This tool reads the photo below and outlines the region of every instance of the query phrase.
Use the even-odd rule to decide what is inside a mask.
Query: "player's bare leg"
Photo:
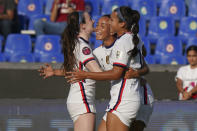
[[[129,131],[129,127],[122,123],[120,119],[114,114],[110,112],[108,112],[107,115],[107,120],[106,124],[107,128],[107,131]]]
[[[95,129],[95,114],[91,113],[88,113],[80,115],[78,119],[74,122],[74,131],[94,131]]]
[[[98,131],[106,131],[107,130],[106,127],[106,121],[104,121],[103,118],[98,128]]]
[[[129,131],[143,131],[146,126],[144,122],[140,120],[136,120],[133,122],[132,123],[130,127]]]

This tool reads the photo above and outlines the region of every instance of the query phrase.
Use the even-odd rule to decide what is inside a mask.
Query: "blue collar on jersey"
[[[88,41],[81,37],[79,37],[81,40],[88,44],[89,44],[89,41]]]
[[[115,44],[116,40],[114,40],[114,42],[109,46],[103,46],[107,49],[111,48],[114,44]],[[104,44],[103,43],[103,45],[104,45]]]

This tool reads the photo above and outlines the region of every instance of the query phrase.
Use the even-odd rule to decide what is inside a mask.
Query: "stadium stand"
[[[183,48],[181,40],[176,37],[172,36],[171,37],[167,36],[166,36],[159,38],[157,43],[155,51],[156,63],[160,63],[160,59],[164,56],[165,56],[169,55],[167,56],[183,55]]]
[[[197,5],[197,1],[195,0],[190,0],[189,5],[189,9],[188,7],[189,12],[189,16],[196,17],[197,17],[197,10],[196,9]]]
[[[34,57],[32,53],[16,53],[14,54],[10,57],[9,63],[10,62],[18,62],[23,63],[32,62],[36,61],[34,59]]]
[[[159,12],[159,16],[167,16],[171,17],[176,20],[180,20],[180,18],[186,15],[186,9],[185,5],[184,0],[162,0],[161,2],[161,6]]]
[[[50,21],[50,16],[49,15],[41,14],[37,14],[39,15],[35,15],[31,17],[29,22],[28,29],[29,30],[34,30],[34,21],[38,19],[42,19],[44,21]]]
[[[192,37],[196,37],[197,35],[197,17],[183,17],[180,22],[179,32],[178,35],[181,40],[185,43],[187,43],[187,40],[188,38],[194,36]]]
[[[173,65],[182,64],[186,64],[186,60],[185,56],[179,55],[175,55],[171,56],[169,55],[165,55],[161,57],[160,58],[160,64],[169,64]]]
[[[40,61],[38,62],[42,62],[55,63],[63,63],[64,59],[64,58],[63,54],[58,53],[56,54],[49,54],[41,55],[40,57]]]
[[[54,35],[41,35],[37,37],[36,40],[34,51],[35,60],[38,62],[40,61],[40,58],[42,55],[57,54],[61,53],[61,47],[60,40],[60,36]]]
[[[29,35],[19,34],[12,34],[8,35],[5,46],[4,54],[6,58],[7,61],[9,61],[10,57],[15,54],[18,53],[31,53],[32,49],[32,44],[31,39]]]
[[[157,6],[154,0],[137,0],[137,2],[134,2],[136,3],[131,5],[132,9],[138,10],[143,18],[146,20],[150,20],[152,17],[157,15]]]
[[[156,59],[154,55],[149,55],[151,54],[147,55],[145,58],[146,63],[147,61],[147,64],[156,64]]]
[[[43,12],[43,8],[40,1],[38,0],[19,0],[17,11],[18,11],[18,14],[20,21],[21,24],[25,24],[23,25],[21,25],[23,29],[27,29],[28,27],[28,22],[31,17],[35,15],[42,14]]]
[[[188,43],[186,45],[185,50],[185,52],[187,48],[192,45],[196,45],[197,47],[197,38],[195,37],[191,37],[188,39]]]
[[[174,20],[170,17],[160,17],[159,16],[151,18],[149,26],[148,34],[147,38],[148,37],[151,42],[152,43],[156,43],[157,39],[161,36],[174,36],[175,32],[175,25]]]
[[[139,25],[139,35],[142,37],[146,36],[147,32],[146,31],[146,22],[144,18],[140,18]]]

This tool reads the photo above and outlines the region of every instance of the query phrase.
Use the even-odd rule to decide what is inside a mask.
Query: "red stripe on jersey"
[[[147,88],[145,84],[144,89],[144,104],[147,105],[148,104],[147,99],[147,95],[148,97],[147,92]]]
[[[118,101],[117,102],[113,109],[114,110],[116,110],[121,102],[122,98],[122,95],[125,87],[126,79],[123,79],[119,93]]]
[[[85,66],[89,61],[94,60],[96,59],[93,57],[91,57],[83,61],[83,65]]]
[[[85,105],[87,112],[88,113],[90,113],[91,112],[89,106],[88,101],[87,103],[87,99],[85,93],[84,87],[82,82],[78,82],[80,87],[81,94],[82,96],[83,102]]]

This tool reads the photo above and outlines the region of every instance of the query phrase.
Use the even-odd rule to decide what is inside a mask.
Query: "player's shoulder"
[[[102,54],[104,51],[104,47],[102,45],[98,47],[93,50],[93,54],[96,55]]]
[[[190,65],[183,65],[185,66],[181,66],[178,70],[179,71],[186,71],[190,69]]]

